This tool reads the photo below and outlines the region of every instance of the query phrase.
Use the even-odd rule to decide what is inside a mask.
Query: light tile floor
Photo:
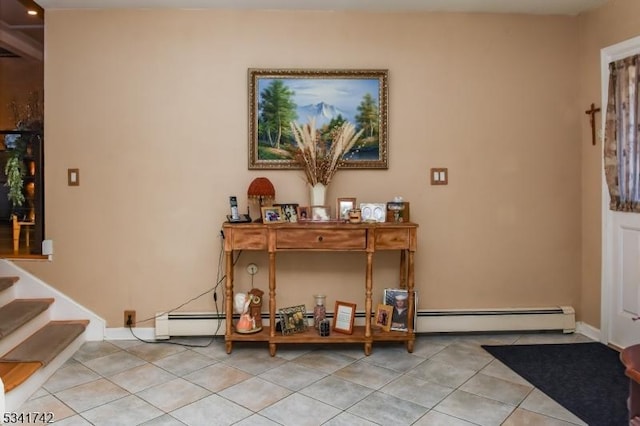
[[[394,425],[444,425],[448,426],[479,425],[586,425],[582,421],[517,375],[481,348],[482,344],[578,343],[591,340],[580,334],[539,334],[451,335],[418,335],[414,352],[409,354],[401,344],[375,344],[371,356],[364,356],[362,345],[295,346],[279,344],[276,356],[270,358],[266,344],[235,343],[232,354],[226,354],[223,339],[196,338],[173,340],[200,348],[166,343],[152,344],[135,340],[88,342],[64,365],[21,408],[22,412],[54,412],[57,425],[232,425]]]

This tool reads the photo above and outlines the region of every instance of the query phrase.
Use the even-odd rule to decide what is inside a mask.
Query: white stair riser
[[[9,303],[17,297],[15,293],[15,288],[16,284],[3,291],[0,291],[0,306],[3,306]]]
[[[34,394],[66,361],[72,357],[75,352],[79,349],[86,340],[86,332],[80,335],[59,354],[46,366],[38,370],[26,381],[9,392],[5,394],[5,412],[18,412],[22,404],[28,400],[30,396]]]
[[[38,330],[51,321],[51,313],[50,308],[41,313],[30,321],[4,338],[0,339],[0,356],[5,354],[32,335]]]

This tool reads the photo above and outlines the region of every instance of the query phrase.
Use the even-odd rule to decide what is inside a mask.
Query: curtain
[[[640,134],[638,104],[638,91],[640,80],[640,55],[635,55],[609,64],[609,83],[605,127],[604,152],[604,161],[605,175],[610,197],[610,209],[615,211],[640,212]]]

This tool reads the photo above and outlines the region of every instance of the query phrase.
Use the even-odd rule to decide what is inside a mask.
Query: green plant
[[[43,105],[42,96],[37,92],[32,92],[29,96],[25,104],[19,104],[15,98],[9,103],[9,108],[13,116],[17,132],[6,136],[13,136],[11,139],[13,146],[9,153],[4,172],[7,178],[5,185],[10,189],[7,196],[14,207],[22,206],[25,200],[23,192],[24,178],[26,171],[24,160],[27,150],[28,143],[33,134],[42,133],[43,127]],[[9,138],[5,136],[5,144]],[[22,133],[26,131],[30,133]]]
[[[8,198],[14,206],[22,206],[25,200],[23,192],[24,177],[26,172],[22,158],[23,156],[16,152],[18,149],[14,149],[11,153],[7,161],[4,171],[7,177],[7,180],[5,184],[9,189]]]

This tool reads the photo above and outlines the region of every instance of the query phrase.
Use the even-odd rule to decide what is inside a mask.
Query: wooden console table
[[[376,341],[394,341],[405,342],[408,352],[412,352],[415,339],[413,316],[409,315],[407,332],[394,331],[386,332],[372,328],[372,285],[373,255],[375,251],[400,250],[400,287],[408,289],[409,297],[408,309],[411,313],[414,308],[414,254],[417,246],[416,237],[418,225],[413,223],[370,223],[356,224],[340,223],[300,222],[293,223],[263,224],[259,223],[239,224],[223,223],[226,266],[226,292],[225,311],[226,325],[225,340],[227,353],[231,353],[234,341],[261,341],[268,342],[271,356],[275,356],[277,343],[363,343],[366,356],[371,353],[372,343]],[[365,326],[355,326],[351,335],[334,332],[329,336],[322,338],[312,326],[306,332],[289,335],[284,335],[276,331],[276,253],[284,251],[358,251],[366,253],[365,283]],[[233,325],[233,253],[238,250],[268,251],[269,261],[269,326],[254,334],[235,333]]]

